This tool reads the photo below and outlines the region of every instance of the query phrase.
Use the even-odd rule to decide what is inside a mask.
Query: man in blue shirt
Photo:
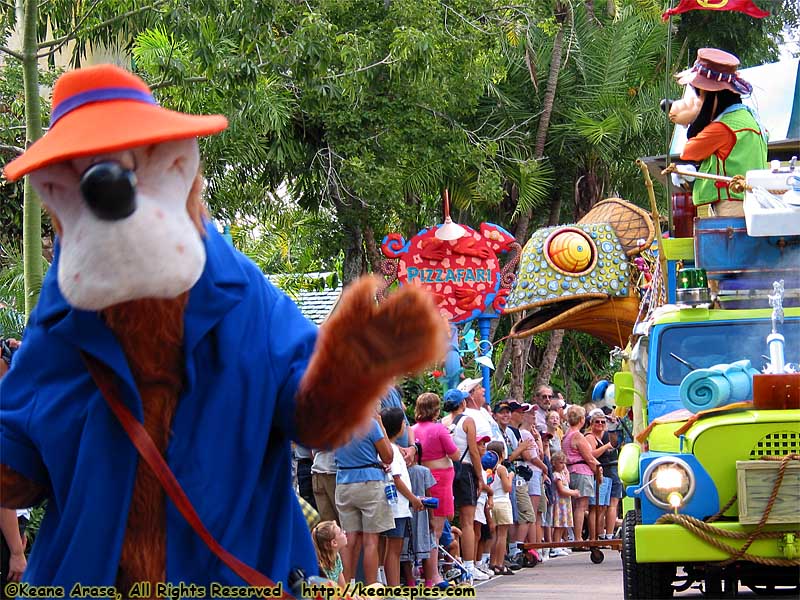
[[[379,534],[394,527],[393,514],[385,494],[385,485],[387,477],[384,466],[392,462],[392,450],[377,414],[365,435],[357,437],[334,453],[337,470],[336,504],[342,529],[346,531],[348,542],[342,552],[345,580],[349,581],[354,576],[363,543],[363,567],[366,584],[376,583],[379,562],[378,547]]]

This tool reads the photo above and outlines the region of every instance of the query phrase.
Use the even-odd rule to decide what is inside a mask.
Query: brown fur
[[[127,359],[142,400],[145,428],[163,455],[167,447],[171,424],[183,382],[183,313],[188,297],[186,293],[173,300],[143,299],[116,305],[102,311],[102,315],[120,343]],[[117,578],[118,589],[127,590],[137,581],[161,582],[165,580],[166,550],[165,498],[163,489],[148,465],[141,459],[138,466]]]
[[[366,277],[355,282],[345,290],[336,310],[320,330],[314,354],[302,381],[297,400],[297,426],[301,442],[313,447],[327,447],[341,444],[374,413],[376,401],[384,394],[396,376],[417,371],[441,358],[445,351],[447,340],[447,325],[435,307],[430,294],[414,286],[405,286],[394,292],[379,306],[375,301],[375,293],[378,287],[378,278]]]
[[[20,509],[34,506],[44,498],[46,494],[46,490],[38,484],[21,475],[6,465],[0,464],[0,504],[4,508]]]
[[[206,207],[202,199],[202,194],[204,182],[201,168],[197,173],[187,199],[187,211],[197,230],[200,232],[201,236],[205,236],[205,228],[204,221],[209,219],[209,215]]]

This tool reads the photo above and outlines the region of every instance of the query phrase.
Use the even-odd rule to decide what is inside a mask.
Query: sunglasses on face
[[[594,420],[593,423],[601,424],[605,424],[606,422],[606,420],[602,419],[604,420]]]

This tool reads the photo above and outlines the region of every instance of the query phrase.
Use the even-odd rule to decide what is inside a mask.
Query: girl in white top
[[[496,525],[496,534],[495,543],[491,553],[490,566],[495,575],[512,575],[513,571],[504,565],[504,561],[508,531],[513,522],[511,502],[509,495],[512,489],[512,477],[506,468],[501,463],[505,456],[505,443],[494,441],[487,444],[487,451],[495,453],[499,458],[497,466],[495,467],[494,476],[491,486],[493,493],[493,515]]]

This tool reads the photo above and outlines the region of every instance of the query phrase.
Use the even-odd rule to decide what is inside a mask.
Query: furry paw
[[[43,499],[46,494],[46,490],[40,485],[21,475],[6,465],[0,465],[0,505],[5,508],[25,508],[36,505]]]
[[[374,301],[379,282],[376,277],[364,277],[355,282],[345,290],[335,312],[321,328],[315,351],[300,387],[297,410],[299,438],[312,447],[329,447],[345,442],[355,428],[363,424],[374,412],[376,404],[396,377],[418,371],[443,357],[448,342],[448,328],[429,293],[413,285],[404,286],[390,294],[380,305]]]

